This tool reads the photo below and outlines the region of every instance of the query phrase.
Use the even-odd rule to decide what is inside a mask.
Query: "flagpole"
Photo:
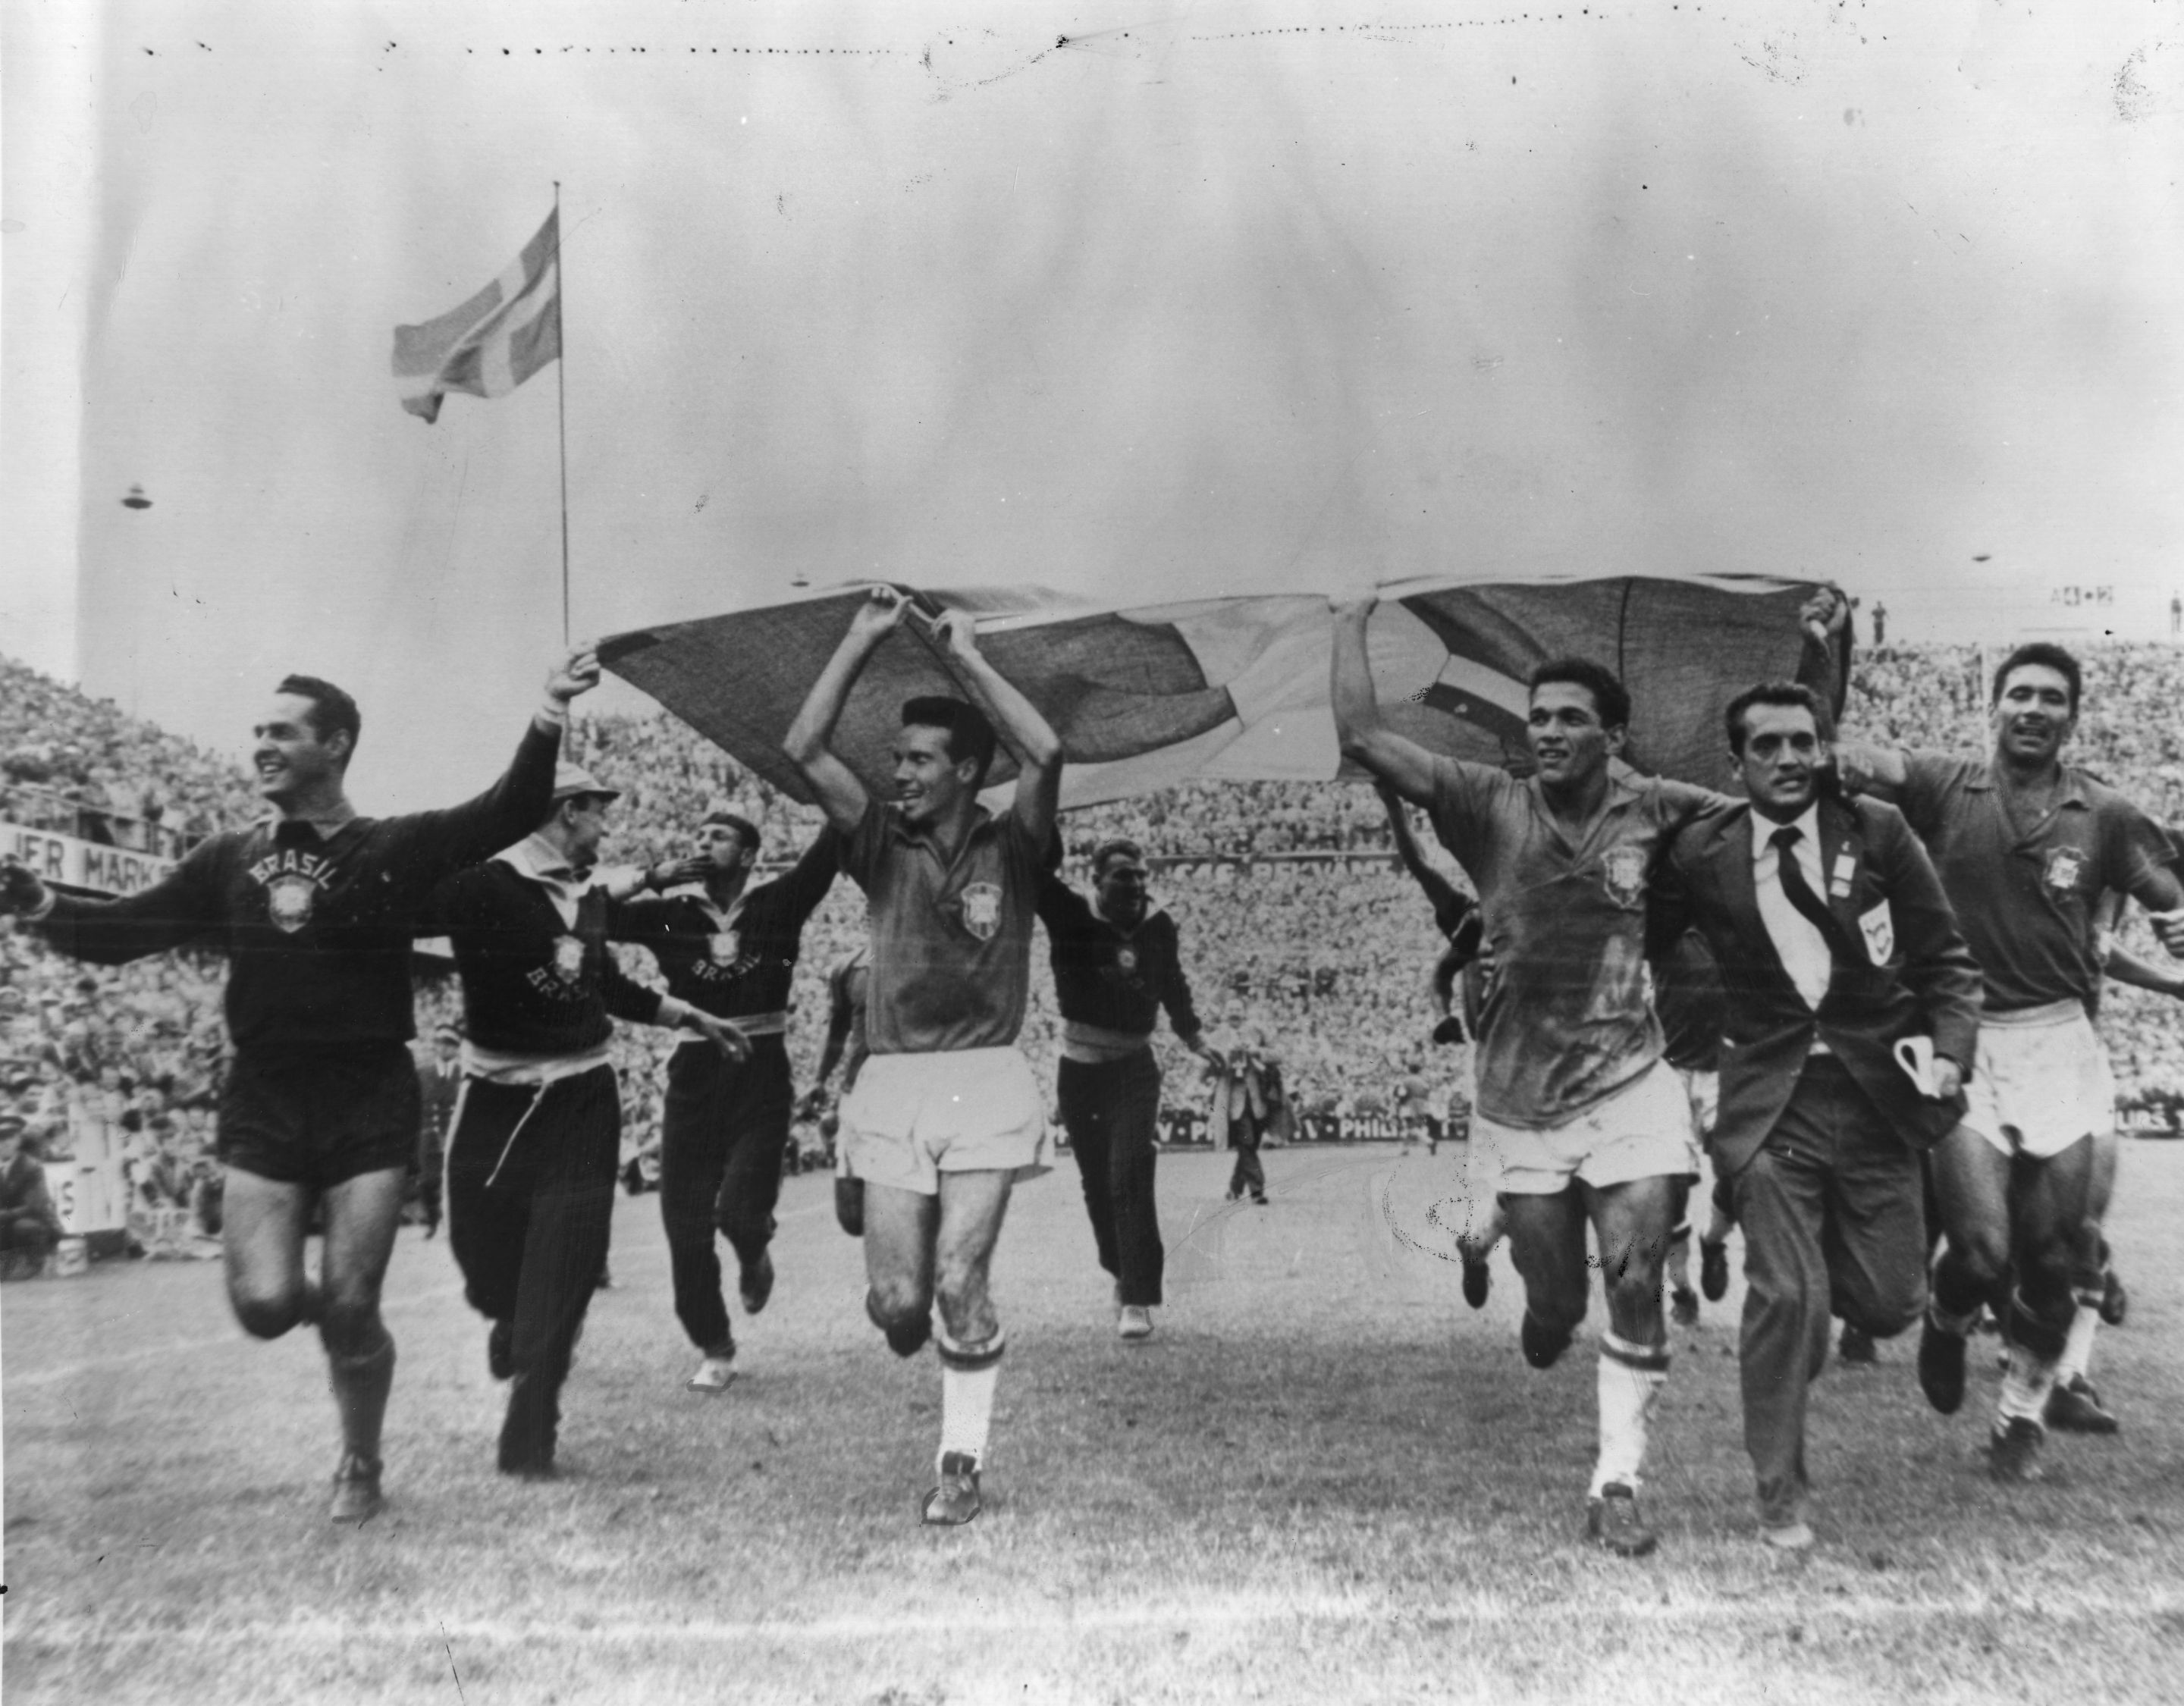
[[[561,236],[560,222],[560,181],[554,181],[556,285],[555,293],[556,339],[560,350],[557,362],[557,436],[559,446],[561,548],[561,595],[563,642],[566,647],[571,640],[569,544],[566,436],[566,369],[567,359],[563,299],[566,286],[566,270],[561,262]]]

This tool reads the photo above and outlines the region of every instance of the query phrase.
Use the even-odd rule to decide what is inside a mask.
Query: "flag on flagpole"
[[[436,420],[444,395],[457,391],[489,399],[505,395],[561,354],[558,208],[504,271],[462,305],[425,324],[395,327],[392,367],[402,407],[431,424]]]

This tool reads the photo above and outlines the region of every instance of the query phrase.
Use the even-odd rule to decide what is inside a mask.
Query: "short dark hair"
[[[1760,683],[1744,690],[1730,700],[1724,711],[1725,728],[1732,753],[1741,757],[1747,731],[1745,726],[1745,713],[1754,705],[1803,708],[1811,714],[1819,739],[1830,741],[1835,738],[1831,721],[1823,700],[1814,690],[1800,683],[1778,680]]]
[[[1527,679],[1528,694],[1547,683],[1568,683],[1580,686],[1589,691],[1604,728],[1628,728],[1632,705],[1627,689],[1612,672],[1598,663],[1578,656],[1549,660],[1535,666]]]
[[[312,701],[312,709],[306,718],[322,744],[338,730],[348,733],[352,754],[360,736],[360,714],[354,699],[346,691],[320,678],[298,674],[285,676],[276,689],[277,693],[304,697]]]
[[[1128,837],[1114,837],[1105,839],[1096,845],[1091,854],[1091,868],[1096,879],[1103,874],[1108,864],[1117,859],[1126,859],[1132,862],[1142,865],[1145,855],[1139,843]]]
[[[735,829],[748,848],[755,854],[762,845],[762,838],[757,827],[747,818],[733,811],[719,810],[708,813],[701,822],[701,828],[724,825]]]
[[[1991,704],[1998,704],[2007,679],[2013,670],[2027,666],[2045,666],[2064,675],[2070,689],[2070,710],[2074,716],[2077,711],[2083,683],[2079,661],[2061,646],[2052,642],[2036,641],[2020,645],[2005,658],[1997,670],[1993,678]]]
[[[997,741],[991,722],[978,707],[962,700],[944,695],[917,696],[905,701],[901,708],[901,726],[935,727],[946,732],[950,758],[954,761],[974,761],[976,769],[972,785],[974,790],[982,787],[994,755]]]

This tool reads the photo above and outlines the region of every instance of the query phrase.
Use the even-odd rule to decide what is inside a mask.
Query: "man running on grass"
[[[1636,1504],[1649,1418],[1670,1363],[1661,1296],[1663,1258],[1698,1158],[1685,1091],[1663,1056],[1663,1034],[1647,1000],[1644,958],[1646,879],[1659,848],[1683,821],[1723,797],[1675,781],[1610,772],[1624,744],[1631,704],[1624,685],[1600,665],[1575,658],[1542,663],[1530,675],[1527,738],[1537,773],[1521,782],[1495,767],[1439,757],[1383,722],[1368,661],[1367,626],[1378,599],[1336,602],[1331,694],[1341,752],[1429,813],[1443,843],[1478,886],[1495,973],[1481,1017],[1473,1141],[1499,1158],[1499,1200],[1528,1298],[1521,1338],[1526,1359],[1542,1370],[1558,1360],[1588,1308],[1587,1219],[1598,1245],[1610,1315],[1598,1370],[1600,1447],[1589,1493],[1588,1535],[1619,1556],[1644,1556],[1658,1543]]]
[[[2164,829],[2139,808],[2059,755],[2076,728],[2082,682],[2077,660],[2055,644],[2037,641],[2013,650],[1992,678],[1992,753],[1985,760],[1839,744],[1837,764],[1871,792],[1897,805],[1925,845],[1985,980],[1985,1006],[1963,1122],[1932,1153],[1933,1173],[1948,1246],[1936,1265],[1919,1355],[1919,1381],[1930,1404],[1947,1415],[1963,1402],[1966,1337],[1982,1303],[2003,1321],[2011,1358],[1989,1440],[1989,1470],[2000,1481],[2034,1479],[2058,1368],[2064,1359],[2081,1295],[2097,1306],[2102,1288],[2098,1137],[2114,1124],[2114,1087],[2105,1051],[2092,1024],[2107,950],[2098,923],[2103,892],[2127,893],[2148,909],[2168,951],[2184,956],[2184,898]],[[1848,623],[1847,604],[1837,597],[1825,618],[1835,632]]]
[[[343,1439],[331,1514],[336,1522],[364,1522],[382,1508],[380,1434],[393,1374],[396,1348],[378,1308],[421,1118],[419,1087],[408,1042],[414,1034],[410,945],[437,883],[527,834],[549,810],[569,701],[598,683],[596,656],[579,647],[558,664],[509,771],[486,794],[452,809],[379,820],[359,817],[344,790],[361,723],[354,700],[328,682],[295,674],[282,679],[254,730],[259,790],[276,814],[246,830],[212,835],[154,887],[111,902],[55,895],[13,861],[0,873],[0,907],[25,915],[62,953],[109,965],[192,944],[220,946],[231,962],[224,1006],[236,1053],[219,1111],[227,1291],[237,1319],[254,1337],[276,1339],[304,1320],[318,1324]],[[315,1205],[324,1209],[322,1276],[308,1283],[302,1258]]]
[[[689,859],[649,868],[644,884],[664,890],[697,883],[701,891],[627,901],[610,912],[610,934],[651,950],[673,995],[699,1010],[733,1022],[750,1044],[748,1057],[737,1060],[693,1034],[671,1056],[662,1120],[660,1201],[677,1316],[702,1358],[688,1388],[714,1395],[730,1385],[736,1346],[722,1294],[716,1229],[738,1255],[741,1303],[754,1316],[767,1305],[775,1277],[769,1250],[795,1100],[785,1042],[792,984],[805,924],[831,888],[838,869],[838,839],[826,828],[783,877],[746,889],[760,850],[760,831],[747,818],[723,810],[708,814],[699,828],[701,851]]]
[[[979,1476],[1004,1339],[988,1289],[989,1263],[1017,1169],[1038,1164],[1045,1123],[1043,1098],[1029,1064],[1014,1045],[1027,1006],[1034,907],[1055,822],[1063,755],[1060,741],[1037,710],[978,653],[970,616],[950,611],[933,625],[950,662],[986,709],[944,696],[908,700],[894,748],[894,801],[878,806],[828,744],[850,689],[872,653],[911,610],[894,589],[878,586],[860,609],[794,722],[783,745],[845,844],[842,867],[866,890],[872,951],[868,1017],[869,1057],[841,1106],[841,1135],[852,1172],[863,1182],[868,1312],[899,1356],[914,1355],[930,1335],[933,1301],[940,1306],[943,1412],[938,1485],[922,1501],[922,1519],[935,1526],[967,1524],[981,1509]],[[976,801],[995,745],[995,722],[1021,763],[1011,811],[996,819]]]

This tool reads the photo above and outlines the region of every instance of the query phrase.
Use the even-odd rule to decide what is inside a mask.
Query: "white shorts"
[[[1676,1069],[1685,1091],[1695,1136],[1702,1145],[1713,1129],[1719,1113],[1719,1072]]]
[[[1498,1169],[1497,1190],[1503,1194],[1556,1194],[1576,1179],[1602,1188],[1652,1177],[1696,1176],[1700,1151],[1694,1138],[1691,1104],[1679,1075],[1664,1062],[1658,1062],[1602,1102],[1562,1125],[1539,1130],[1507,1126],[1474,1112],[1472,1129],[1477,1154],[1484,1154]]]
[[[937,1196],[939,1173],[1003,1170],[1022,1174],[1044,1171],[1045,1107],[1028,1061],[1013,1046],[943,1052],[874,1055],[865,1062],[855,1087],[839,1105],[839,1142],[848,1173],[869,1183]]]
[[[2000,1151],[2043,1159],[2060,1153],[2086,1135],[2114,1129],[2115,1090],[2105,1051],[2080,1003],[2070,1001],[2019,1012],[1982,1015],[1964,1122]]]

